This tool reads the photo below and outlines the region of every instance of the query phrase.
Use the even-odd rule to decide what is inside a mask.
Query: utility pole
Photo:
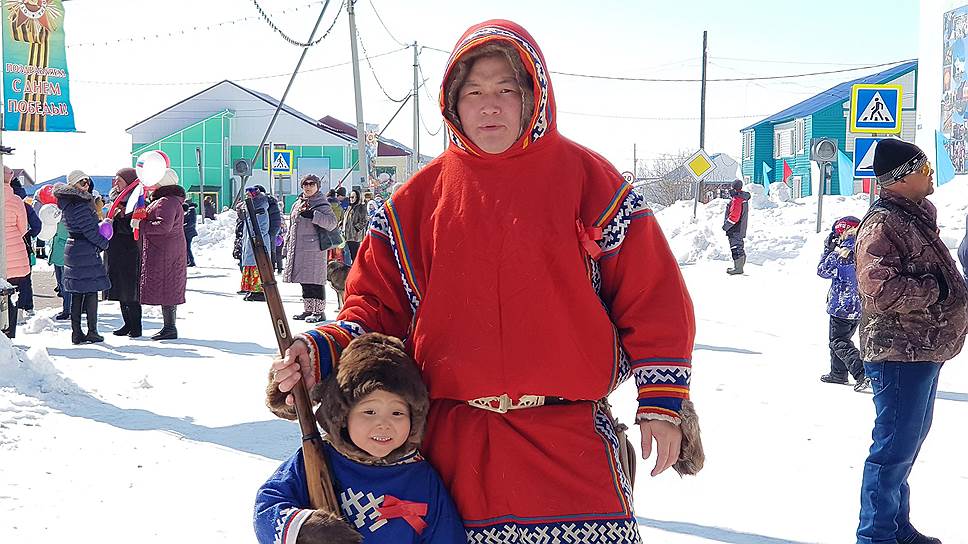
[[[420,137],[419,125],[420,121],[419,116],[419,94],[418,65],[418,49],[417,42],[414,40],[413,47],[413,145],[412,168],[411,175],[416,172],[419,167],[420,145],[419,141]]]
[[[700,139],[699,144],[700,150],[704,150],[705,124],[706,87],[707,61],[707,39],[708,31],[703,31],[702,61],[701,90],[700,125]],[[696,218],[698,204],[702,190],[702,180],[696,182],[696,192],[694,204],[694,212],[693,217]]]
[[[366,152],[366,138],[362,105],[361,84],[357,46],[357,37],[354,6],[356,0],[348,0],[347,5],[347,12],[349,21],[353,72],[357,121],[357,128],[358,148],[361,179],[361,185],[364,189],[368,186],[369,162]]]
[[[633,181],[638,178],[637,167],[637,144],[633,143]]]
[[[204,193],[203,168],[202,163],[202,155],[200,147],[196,147],[196,154],[199,176],[199,210],[201,211],[202,219],[202,224],[204,224],[204,201],[203,203]]]

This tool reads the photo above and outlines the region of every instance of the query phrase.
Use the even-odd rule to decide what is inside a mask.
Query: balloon
[[[54,187],[52,185],[48,185],[43,187],[38,191],[37,196],[41,203],[45,204],[56,204],[56,198],[53,194]]]
[[[37,238],[45,242],[53,238],[56,233],[57,227],[61,217],[61,212],[56,204],[46,204],[39,209],[38,215],[42,223],[42,228]]]
[[[145,152],[138,157],[135,169],[139,179],[145,186],[153,186],[159,182],[165,174],[166,170],[170,167],[170,161],[168,156],[162,151],[154,150]]]
[[[103,220],[99,225],[98,231],[100,235],[109,240],[113,237],[113,224],[111,220]]]

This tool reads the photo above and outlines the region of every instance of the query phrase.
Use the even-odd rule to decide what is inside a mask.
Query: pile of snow
[[[23,328],[24,332],[30,334],[38,333],[44,331],[52,331],[57,329],[55,322],[51,319],[50,315],[44,314],[38,314],[28,320],[27,321]]]
[[[761,186],[751,186],[747,189],[754,193],[751,199],[745,248],[748,263],[761,265],[776,260],[782,265],[787,261],[798,258],[803,251],[811,259],[819,256],[823,246],[823,241],[836,219],[848,215],[863,217],[869,208],[869,194],[848,196],[824,195],[822,205],[822,218],[819,234],[817,230],[817,197],[808,197],[786,201],[781,182],[770,185],[770,199],[763,195]],[[723,226],[728,199],[718,199],[699,205],[693,218],[693,201],[679,201],[655,214],[680,265],[691,265],[706,261],[731,261],[731,255]],[[949,248],[956,249],[965,235],[968,210],[968,174],[937,188],[935,194],[928,198],[938,208],[938,224],[942,239]]]
[[[71,394],[80,391],[76,384],[64,378],[53,364],[45,347],[33,347],[26,354],[12,345],[11,340],[4,335],[0,335],[0,390],[11,388],[13,392],[35,396],[52,393]]]
[[[238,215],[234,210],[229,209],[215,216],[215,220],[207,220],[202,223],[197,224],[197,235],[192,244],[192,250],[196,263],[200,266],[218,266],[230,261],[234,243],[236,223]]]

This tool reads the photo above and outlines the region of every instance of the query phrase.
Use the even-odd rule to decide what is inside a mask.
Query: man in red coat
[[[283,398],[300,378],[310,385],[332,372],[349,340],[369,330],[403,338],[407,349],[419,364],[432,399],[423,450],[448,487],[463,518],[469,542],[532,542],[553,534],[561,542],[640,542],[628,476],[620,470],[619,442],[601,401],[627,378],[634,376],[640,401],[636,416],[645,458],[656,446],[655,476],[675,464],[679,472],[694,473],[702,464],[695,416],[688,398],[695,325],[692,304],[677,264],[651,211],[606,159],[560,136],[548,66],[532,37],[520,25],[496,19],[470,27],[454,49],[444,79],[440,105],[453,137],[447,150],[397,190],[373,218],[347,282],[345,303],[338,320],[303,334],[282,359],[274,361],[270,405],[278,415],[292,417]]]

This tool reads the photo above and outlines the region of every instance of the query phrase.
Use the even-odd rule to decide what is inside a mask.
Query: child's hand
[[[363,536],[339,516],[323,510],[315,510],[300,528],[296,540],[296,544],[360,544]]]

